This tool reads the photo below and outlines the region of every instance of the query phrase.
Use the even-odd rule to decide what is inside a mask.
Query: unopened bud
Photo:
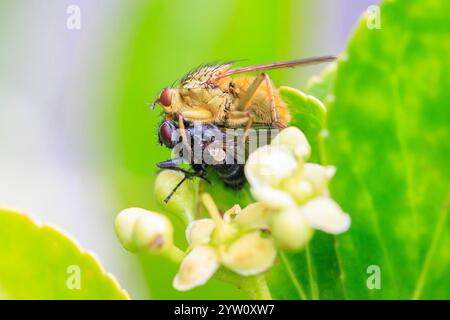
[[[289,149],[295,156],[304,160],[308,159],[311,153],[311,148],[308,142],[306,137],[301,130],[296,127],[288,127],[280,132],[272,141],[271,145],[282,145],[288,147]]]
[[[168,218],[160,214],[139,208],[128,208],[119,213],[120,214],[116,217],[115,226],[117,235],[123,246],[128,250],[133,252],[142,251],[157,253],[173,245],[173,228]]]
[[[173,246],[173,228],[171,222],[166,216],[148,211],[147,213],[140,216],[136,221],[133,238],[137,248],[146,252],[153,253],[159,253],[165,249]]]
[[[115,228],[117,236],[125,249],[132,252],[136,252],[137,250],[133,239],[133,235],[136,221],[141,215],[148,211],[143,209],[137,208],[127,208],[118,214],[115,220]]]
[[[245,174],[251,185],[256,186],[263,184],[269,185],[275,187],[279,185],[282,180],[290,176],[298,169],[299,165],[297,160],[286,146],[280,145],[267,145],[257,149],[257,150],[250,154],[245,166]]]
[[[311,238],[313,234],[313,229],[307,220],[298,208],[292,208],[278,214],[273,220],[272,229],[272,235],[281,248],[292,250],[298,250],[303,248]]]

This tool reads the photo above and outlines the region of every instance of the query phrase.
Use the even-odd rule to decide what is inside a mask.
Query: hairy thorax
[[[212,123],[229,127],[237,127],[244,126],[248,120],[248,117],[243,116],[239,106],[241,102],[255,78],[253,77],[238,77],[234,79],[227,77],[220,80],[220,82],[210,86],[206,85],[193,86],[191,81],[188,85],[182,85],[178,88],[174,90],[172,105],[164,110],[169,115],[181,114],[186,121],[205,123]],[[252,115],[254,123],[263,123],[268,125],[272,125],[272,119],[270,97],[268,90],[266,86],[260,86],[257,90],[248,109]],[[274,87],[274,99],[278,121],[286,126],[290,120],[290,115],[287,107]]]

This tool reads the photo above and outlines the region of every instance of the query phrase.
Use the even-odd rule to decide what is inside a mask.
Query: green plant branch
[[[177,264],[180,264],[184,258],[185,256],[185,252],[178,248],[177,246],[173,245],[173,246],[164,251],[162,254],[165,257],[169,260]]]
[[[252,299],[259,300],[272,300],[269,288],[266,281],[265,275],[247,276],[243,276],[239,275],[232,271],[223,267],[222,267],[214,274],[213,279],[214,279],[229,283],[233,285],[237,288],[246,292]]]
[[[258,300],[272,300],[272,298],[269,287],[268,287],[265,275],[263,274],[247,277],[242,277],[243,281],[242,289],[248,293],[253,299]]]

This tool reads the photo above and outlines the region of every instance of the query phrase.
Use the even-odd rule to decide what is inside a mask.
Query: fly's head
[[[175,147],[175,146],[179,141],[179,136],[177,133],[178,128],[175,122],[164,120],[160,125],[158,129],[158,136],[159,144],[162,145],[164,144],[166,147],[171,149]]]
[[[158,97],[151,105],[151,109],[153,110],[157,104],[161,105],[164,111],[166,112],[172,109],[173,98],[174,94],[174,90],[171,88],[164,88],[160,93]]]

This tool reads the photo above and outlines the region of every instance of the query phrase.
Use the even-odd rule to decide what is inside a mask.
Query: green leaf
[[[26,215],[0,208],[0,299],[127,299],[128,295],[111,275],[106,273],[98,261],[92,254],[81,249],[65,235],[53,227],[46,225],[39,225]]]
[[[319,76],[313,76],[308,82],[304,90],[307,93],[315,97],[326,104],[330,101],[331,97],[330,95],[332,91],[336,75],[337,64],[334,63],[329,66],[323,70]]]
[[[343,58],[339,61],[334,90],[335,102],[330,106],[329,121],[329,138],[326,142],[329,163],[338,166],[337,174],[331,186],[333,196],[352,217],[352,226],[349,232],[338,237],[337,245],[346,298],[446,299],[450,297],[448,286],[450,278],[449,232],[448,208],[450,172],[449,167],[450,144],[448,143],[450,111],[449,105],[450,33],[447,14],[450,8],[448,1],[388,1],[381,8],[382,29],[369,30],[364,19],[354,35]],[[370,275],[367,270],[370,265],[380,266],[381,275],[381,289],[368,289],[366,283]]]
[[[450,293],[447,284],[450,280],[450,244],[448,210],[450,145],[448,141],[450,112],[448,105],[450,43],[446,39],[450,38],[450,27],[445,21],[450,4],[444,1],[413,2],[409,1],[391,1],[381,6],[382,30],[367,29],[366,19],[362,20],[336,70],[332,67],[308,84],[306,91],[319,97],[326,103],[328,111],[328,137],[325,141],[326,153],[320,151],[321,161],[337,166],[337,174],[331,185],[332,195],[353,218],[350,231],[335,238],[316,232],[308,252],[281,255],[281,265],[271,273],[272,293],[279,298],[295,298],[402,299],[449,299]],[[381,289],[369,289],[374,273],[372,265],[380,268]]]
[[[287,104],[291,113],[293,118],[290,125],[295,126],[301,129],[307,138],[312,148],[312,154],[309,161],[314,162],[319,162],[319,154],[318,141],[321,130],[325,127],[326,115],[326,109],[322,102],[313,96],[306,94],[299,90],[285,86],[279,88],[279,92],[282,98]]]

